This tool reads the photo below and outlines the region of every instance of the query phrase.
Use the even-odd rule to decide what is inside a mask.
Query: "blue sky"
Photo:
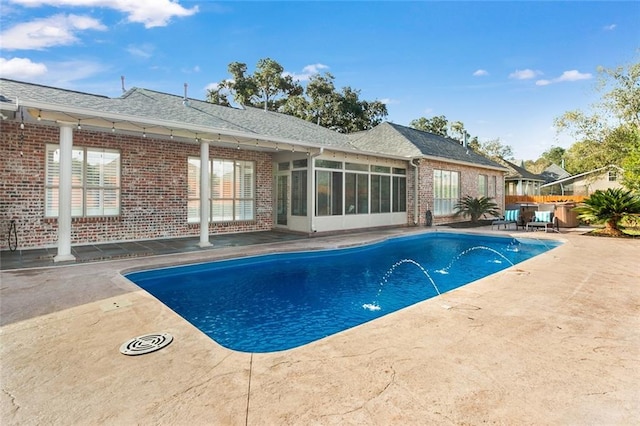
[[[640,51],[640,2],[548,1],[440,1],[389,2],[371,1],[336,2],[322,1],[231,1],[227,2],[180,0],[0,0],[0,73],[2,77],[116,97],[121,94],[121,76],[126,76],[126,88],[139,87],[182,95],[184,83],[189,83],[189,97],[204,99],[207,87],[228,77],[227,64],[236,61],[246,63],[252,73],[258,60],[269,56],[304,83],[311,73],[328,71],[334,75],[336,87],[350,86],[361,91],[361,99],[386,102],[390,121],[405,125],[415,118],[443,115],[450,121],[463,121],[468,132],[484,141],[498,138],[513,148],[516,159],[535,159],[552,146],[568,147],[572,141],[566,136],[557,136],[552,121],[564,112],[576,109],[588,110],[599,97],[596,87],[598,65],[609,68],[636,62]]]

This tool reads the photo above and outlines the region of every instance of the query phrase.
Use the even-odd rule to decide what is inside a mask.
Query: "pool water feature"
[[[126,277],[154,296],[221,345],[233,350],[258,353],[278,351],[297,347],[367,322],[495,273],[560,245],[557,241],[540,242],[536,240],[447,233],[427,233],[413,236],[394,238],[370,245],[341,249],[264,255],[129,273]]]

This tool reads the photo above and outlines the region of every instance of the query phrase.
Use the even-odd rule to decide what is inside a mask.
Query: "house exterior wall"
[[[548,186],[544,188],[544,195],[569,195],[588,196],[597,190],[603,190],[619,188],[623,188],[623,186],[620,182],[622,172],[616,170],[616,180],[609,180],[609,171],[605,171],[599,174],[592,173],[594,174],[587,175],[560,183]]]
[[[71,244],[76,245],[106,242],[196,236],[200,234],[200,223],[188,223],[187,214],[188,187],[187,177],[189,157],[200,157],[199,144],[106,132],[73,129],[73,146],[112,149],[120,151],[121,171],[121,194],[120,215],[114,217],[72,218]],[[1,121],[0,126],[1,156],[0,165],[0,251],[8,248],[9,223],[12,219],[17,221],[18,245],[20,249],[55,247],[58,239],[57,218],[45,218],[45,153],[47,144],[59,144],[60,127],[43,123],[27,122],[22,133],[17,121]],[[478,175],[482,174],[496,180],[494,197],[500,208],[504,207],[504,176],[500,171],[436,160],[422,160],[416,169],[407,161],[367,158],[366,162],[392,165],[406,168],[407,212],[369,215],[370,220],[363,221],[360,215],[332,217],[313,217],[313,168],[309,167],[309,215],[299,224],[303,233],[315,228],[319,232],[382,226],[425,226],[426,214],[433,204],[433,169],[439,169],[460,172],[460,196],[478,197]],[[210,144],[210,158],[256,161],[256,219],[251,221],[212,223],[208,226],[210,234],[269,230],[274,228],[275,167],[279,154],[220,147]],[[468,217],[434,216],[433,224],[466,221]],[[362,160],[357,155],[344,157],[347,161]],[[416,171],[418,175],[417,201],[415,195]],[[292,220],[288,229],[296,228]],[[326,152],[327,158],[334,158]]]
[[[599,175],[593,176],[586,176],[580,179],[577,179],[571,183],[570,189],[570,193],[565,189],[565,195],[579,195],[588,196],[597,190],[602,190],[618,188],[623,188],[619,180],[609,181],[608,171]]]
[[[597,190],[604,190],[609,189],[622,188],[623,186],[620,182],[622,172],[617,172],[617,180],[610,181],[608,172],[600,175],[595,179],[591,181],[586,180],[578,181],[574,184],[579,186],[588,193],[580,194],[575,195],[589,195]]]
[[[496,181],[495,190],[495,194],[488,194],[498,205],[500,210],[504,210],[504,173],[499,171],[466,165],[433,160],[422,160],[419,166],[419,188],[418,193],[419,200],[418,225],[425,225],[427,210],[431,210],[434,202],[434,198],[433,171],[438,169],[452,171],[460,173],[460,198],[468,195],[474,198],[481,196],[479,193],[478,178],[480,174],[488,176],[488,179],[495,177]],[[466,221],[470,218],[461,216],[445,215],[447,216],[433,216],[433,224],[440,224]]]
[[[121,207],[119,216],[100,218],[73,218],[71,244],[83,244],[113,241],[127,241],[171,237],[199,236],[199,224],[187,224],[187,157],[200,157],[199,145],[174,141],[85,130],[73,130],[73,146],[118,149],[121,155]],[[21,140],[19,123],[3,121],[0,125],[0,138],[2,149],[0,164],[0,249],[8,248],[8,232],[10,220],[17,220],[18,244],[20,248],[53,247],[57,241],[57,219],[44,218],[45,182],[45,144],[59,144],[59,127],[27,122]],[[265,230],[273,228],[272,165],[271,155],[267,153],[216,147],[213,143],[210,148],[210,158],[234,159],[256,161],[256,221],[210,223],[210,233],[226,233]]]

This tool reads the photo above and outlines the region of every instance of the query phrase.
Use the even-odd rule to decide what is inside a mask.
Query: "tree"
[[[302,87],[298,84],[294,82],[291,75],[284,75],[284,68],[274,60],[269,58],[265,58],[258,61],[256,69],[252,78],[257,89],[257,95],[253,95],[261,101],[266,112],[268,110],[277,111],[282,103],[275,100],[279,96],[294,96],[301,95],[303,91]]]
[[[306,97],[302,96],[289,97],[282,107],[280,111],[306,120],[341,133],[351,133],[370,129],[381,123],[387,115],[386,105],[379,101],[368,101],[359,99],[360,91],[347,87],[343,88],[341,92],[336,92],[333,83],[333,76],[328,73],[324,75],[316,75],[311,77],[306,89]]]
[[[359,99],[360,91],[347,86],[343,88],[338,99],[338,107],[334,118],[334,122],[331,128],[342,133],[350,133],[360,131],[369,130],[382,122],[387,113],[386,105],[379,101],[364,101]]]
[[[565,167],[564,160],[566,152],[565,148],[555,146],[542,153],[540,157],[536,161],[528,160],[525,161],[525,168],[530,171],[537,174],[541,173],[548,167],[552,164],[555,164],[564,168]]]
[[[233,96],[234,101],[242,105],[260,107],[269,110],[295,116],[342,133],[348,133],[370,129],[382,122],[388,114],[386,105],[379,101],[360,100],[360,91],[347,86],[337,93],[333,82],[334,78],[330,73],[312,75],[306,88],[284,72],[284,68],[274,60],[267,58],[259,60],[254,75],[247,74],[247,64],[236,62],[229,64],[228,70],[232,77],[219,83],[217,87],[208,91],[207,99],[211,102],[228,106],[230,104],[228,96]]]
[[[468,141],[468,147],[476,152],[481,153],[481,145],[479,140],[477,136],[472,136]]]
[[[466,130],[463,122],[459,121],[451,122],[449,127],[451,131],[451,137],[457,139],[462,143],[470,136]]]
[[[334,110],[335,110],[340,98],[336,92],[334,84],[334,76],[327,72],[324,75],[318,74],[311,76],[306,88],[306,93],[310,100],[307,114],[310,118],[315,120],[316,124],[326,127],[331,127],[332,123],[332,117],[335,117]]]
[[[409,126],[415,129],[424,131],[428,132],[445,137],[448,137],[448,121],[444,115],[439,115],[441,116],[436,116],[429,119],[424,117],[412,120],[409,124]]]
[[[232,75],[232,79],[223,81],[224,87],[230,90],[233,94],[235,101],[244,106],[252,106],[252,99],[257,91],[257,88],[255,82],[249,74],[249,76],[245,75],[247,70],[246,64],[237,62],[234,62],[228,65],[228,72]]]
[[[269,58],[259,59],[254,75],[247,74],[247,65],[239,62],[232,62],[227,68],[232,77],[219,83],[216,88],[208,91],[207,98],[210,102],[228,106],[229,102],[225,91],[231,93],[235,102],[244,106],[261,106],[266,110],[277,111],[284,101],[276,98],[300,95],[303,87],[293,81],[292,77],[284,74],[284,68],[275,61]]]
[[[499,138],[479,143],[477,151],[482,154],[489,158],[496,160],[503,159],[513,159],[513,151],[511,146],[502,143]]]
[[[629,188],[638,188],[640,184],[640,175],[637,171],[640,167],[639,158],[634,154],[640,141],[639,133],[640,125],[640,62],[628,66],[610,69],[598,67],[599,79],[598,90],[602,92],[601,100],[593,106],[593,112],[589,114],[579,111],[568,111],[554,121],[559,132],[567,132],[577,140],[566,152],[566,170],[574,174],[612,165],[624,168],[623,184]]]
[[[632,135],[631,148],[627,153],[626,157],[622,161],[621,165],[624,170],[622,184],[631,190],[639,194],[640,194],[640,132],[636,130]]]
[[[563,161],[566,151],[563,147],[553,146],[548,150],[544,152],[541,156],[543,160],[544,160],[548,163],[545,168],[552,164],[555,164],[559,166],[562,166]]]
[[[610,188],[605,191],[599,190],[595,191],[591,196],[583,201],[579,206],[573,209],[578,213],[578,218],[589,222],[605,224],[605,233],[614,236],[622,236],[623,232],[619,229],[618,224],[623,218],[640,213],[640,196],[631,192],[630,190],[624,190],[620,188]]]
[[[622,66],[610,69],[599,67],[598,70],[600,78],[600,90],[611,89],[603,97],[604,100],[603,105],[610,111],[614,112],[615,115],[621,122],[630,124],[636,128],[640,128],[640,62],[630,65],[626,68]]]
[[[464,217],[469,216],[472,223],[478,222],[479,218],[484,215],[497,216],[500,214],[498,205],[490,198],[484,196],[476,198],[466,195],[454,205],[455,210],[454,217],[461,215]]]

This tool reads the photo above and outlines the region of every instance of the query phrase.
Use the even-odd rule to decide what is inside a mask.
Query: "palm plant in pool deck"
[[[465,196],[454,205],[455,212],[454,217],[462,215],[464,217],[469,216],[472,223],[478,222],[479,218],[486,214],[495,217],[500,215],[499,208],[498,206],[491,198],[482,196],[483,197],[474,198],[469,195]]]
[[[618,188],[604,190],[596,190],[591,196],[583,201],[583,203],[573,209],[578,213],[578,218],[596,224],[604,223],[605,227],[605,233],[616,236],[620,236],[624,233],[618,228],[618,223],[624,218],[631,215],[640,214],[640,196],[630,191]]]

